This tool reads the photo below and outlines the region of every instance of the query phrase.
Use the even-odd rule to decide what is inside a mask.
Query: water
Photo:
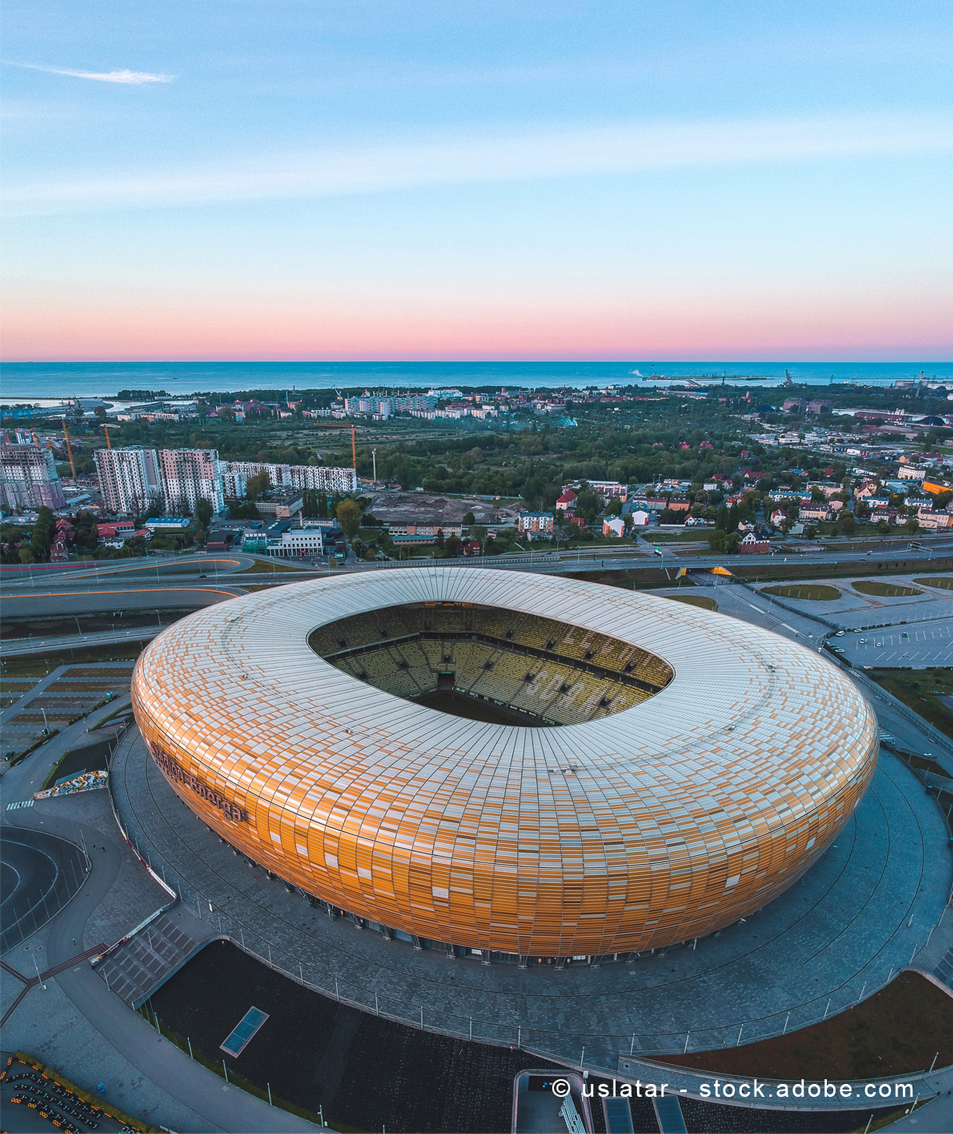
[[[859,362],[815,363],[772,361],[659,361],[555,362],[161,362],[5,363],[0,374],[0,398],[7,403],[76,397],[114,397],[120,389],[166,390],[170,395],[185,397],[197,392],[220,393],[255,390],[298,391],[312,389],[445,388],[470,386],[548,388],[641,384],[638,375],[664,375],[666,380],[711,375],[745,376],[735,384],[745,384],[746,376],[767,376],[756,386],[778,386],[788,370],[795,382],[823,386],[831,382],[878,386],[925,375],[928,380],[953,380],[953,363],[879,363]]]

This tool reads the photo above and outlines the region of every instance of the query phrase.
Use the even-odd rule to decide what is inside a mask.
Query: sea
[[[218,394],[254,391],[297,392],[320,389],[354,390],[461,389],[466,387],[559,388],[638,384],[661,386],[691,378],[707,383],[724,381],[737,385],[780,386],[788,373],[795,383],[821,386],[836,384],[881,387],[903,380],[953,381],[953,362],[819,362],[695,360],[615,361],[488,361],[207,362],[7,362],[0,369],[0,399],[4,404],[33,403],[66,398],[114,398],[122,390],[165,391],[175,399],[198,393]]]

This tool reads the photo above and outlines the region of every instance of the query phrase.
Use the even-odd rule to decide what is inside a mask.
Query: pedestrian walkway
[[[201,942],[188,935],[164,913],[159,919],[122,944],[97,966],[97,970],[111,990],[133,1008],[137,1008],[201,947]]]
[[[880,1109],[946,1094],[953,1088],[953,1066],[932,1071],[857,1081],[805,1081],[789,1081],[714,1073],[658,1062],[619,1057],[617,1074],[619,1078],[633,1082],[664,1084],[667,1095],[721,1102],[731,1106],[793,1110],[823,1111]]]
[[[802,880],[761,911],[711,937],[625,963],[570,967],[558,973],[547,967],[486,966],[383,938],[342,917],[332,920],[300,894],[252,865],[202,823],[172,791],[133,730],[118,747],[110,776],[120,818],[140,852],[209,927],[294,978],[330,996],[419,1027],[497,1043],[518,1043],[544,1056],[614,1071],[620,1054],[653,1054],[710,1049],[763,1039],[813,1023],[854,1004],[887,983],[922,950],[945,909],[953,874],[944,819],[909,769],[894,759],[882,761],[869,791],[838,840]]]

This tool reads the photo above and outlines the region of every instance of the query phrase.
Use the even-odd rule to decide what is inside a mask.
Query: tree
[[[837,524],[839,532],[845,535],[852,535],[856,529],[856,522],[853,513],[845,509],[839,512],[838,517]]]
[[[877,530],[880,535],[890,535],[892,528],[888,520],[880,520],[877,525]]]
[[[475,517],[473,511],[468,511],[463,518],[462,522],[464,526],[471,527],[475,524]]]
[[[337,505],[335,512],[337,521],[342,531],[349,541],[356,536],[361,524],[361,509],[357,502],[351,498],[347,498]]]
[[[196,501],[195,510],[195,520],[201,527],[207,529],[213,514],[213,510],[211,502],[207,499],[203,497],[199,497]]]
[[[483,544],[487,536],[487,528],[481,525],[477,525],[471,524],[470,529],[470,539]]]
[[[460,555],[462,544],[460,538],[452,534],[444,540],[444,556],[447,558],[454,558]]]
[[[904,522],[904,527],[907,532],[914,533],[919,531],[920,526],[919,522],[915,516],[911,516]]]
[[[269,491],[271,485],[269,473],[265,470],[258,474],[247,479],[246,486],[246,499],[254,501]]]
[[[815,539],[817,532],[817,527],[813,524],[809,524],[805,526],[803,534],[805,539],[811,540]]]
[[[49,549],[56,531],[56,523],[52,510],[42,505],[38,510],[36,523],[33,528],[31,536],[30,547],[35,561],[44,561],[47,557]]]

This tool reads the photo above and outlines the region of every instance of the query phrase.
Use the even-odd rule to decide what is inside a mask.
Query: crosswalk
[[[31,799],[13,802],[7,805],[6,810],[10,810],[29,807],[33,806],[35,801]]]

